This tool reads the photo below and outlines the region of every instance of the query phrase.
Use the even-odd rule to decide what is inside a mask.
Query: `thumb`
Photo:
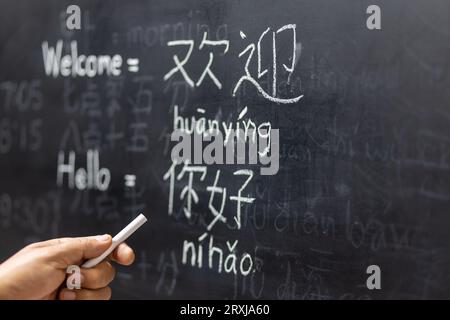
[[[111,236],[107,234],[99,236],[71,238],[66,238],[58,239],[57,243],[48,248],[51,252],[50,256],[65,264],[61,267],[65,268],[70,265],[76,264],[77,265],[81,264],[84,260],[93,258],[98,256],[108,249],[112,242]]]

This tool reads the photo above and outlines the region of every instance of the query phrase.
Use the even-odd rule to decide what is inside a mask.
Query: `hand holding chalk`
[[[142,214],[138,216],[122,230],[115,236],[113,237],[111,246],[104,252],[99,256],[95,258],[89,260],[85,262],[82,266],[84,268],[91,268],[95,266],[105,259],[119,244],[123,242],[140,227],[147,221],[146,217]]]

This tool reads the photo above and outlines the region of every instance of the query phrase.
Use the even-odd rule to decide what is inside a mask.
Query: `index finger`
[[[51,259],[60,258],[56,260],[62,262],[64,268],[72,264],[79,264],[84,260],[93,258],[99,256],[110,246],[112,239],[110,235],[105,235],[101,236],[72,238],[62,238],[47,242],[48,257]]]

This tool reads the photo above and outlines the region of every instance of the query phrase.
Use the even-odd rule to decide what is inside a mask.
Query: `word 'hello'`
[[[105,168],[100,168],[99,161],[99,154],[98,150],[88,150],[86,157],[86,168],[79,168],[75,171],[75,151],[69,151],[68,163],[65,163],[65,151],[60,151],[58,155],[57,176],[57,186],[63,186],[63,182],[64,174],[67,174],[68,178],[68,186],[71,190],[75,188],[79,190],[92,189],[103,191],[107,190],[111,179],[111,174],[109,169]]]

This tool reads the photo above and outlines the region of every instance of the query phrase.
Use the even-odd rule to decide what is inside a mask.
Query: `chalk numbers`
[[[1,194],[0,197],[0,227],[6,228],[10,227],[11,223],[12,209],[12,202],[11,197],[7,194]]]
[[[8,119],[1,119],[0,124],[0,154],[4,154],[9,152],[11,148],[12,142],[12,135]]]

